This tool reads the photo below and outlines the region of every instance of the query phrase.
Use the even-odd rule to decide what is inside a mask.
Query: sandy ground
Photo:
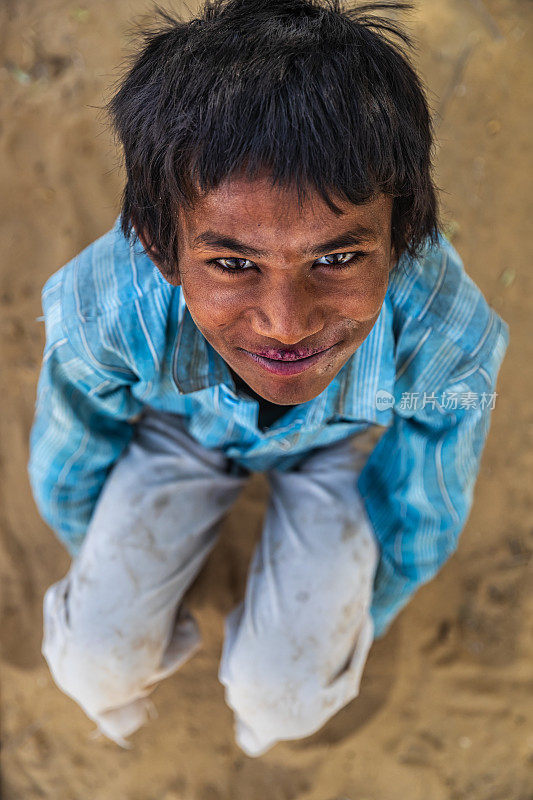
[[[135,748],[128,752],[103,739],[90,738],[94,725],[54,686],[40,653],[43,593],[68,570],[69,558],[34,508],[26,474],[28,439],[43,343],[39,290],[48,276],[112,224],[118,208],[121,177],[113,144],[98,112],[125,52],[127,28],[149,6],[135,0],[89,0],[82,6],[63,0],[3,0],[0,10],[1,193],[0,198],[0,339],[2,412],[0,416],[0,563],[2,614],[1,700],[2,718],[2,797],[6,800],[338,800],[529,800],[533,797],[532,638],[533,599],[528,568],[532,527],[531,331],[528,327],[532,292],[530,260],[531,160],[526,141],[533,123],[527,77],[531,74],[533,2],[516,0],[420,0],[410,25],[421,42],[417,60],[428,87],[438,129],[437,167],[449,231],[470,272],[491,303],[511,325],[511,345],[500,376],[499,395],[472,512],[458,551],[435,580],[421,590],[384,638],[372,648],[359,697],[314,736],[300,742],[280,744],[260,760],[245,757],[233,742],[231,715],[216,677],[224,616],[242,595],[248,559],[260,530],[265,497],[265,481],[256,475],[224,525],[221,540],[189,596],[204,636],[204,649],[178,673],[162,683],[152,695],[160,716],[134,736]]]

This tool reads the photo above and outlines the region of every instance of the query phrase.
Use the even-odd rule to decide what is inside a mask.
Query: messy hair
[[[298,199],[316,191],[335,213],[340,213],[336,198],[360,205],[382,192],[393,198],[392,242],[397,258],[406,252],[415,257],[428,238],[435,241],[438,230],[437,196],[431,175],[432,123],[422,84],[408,58],[411,39],[395,20],[396,12],[412,8],[403,2],[375,2],[344,9],[340,0],[206,0],[198,17],[186,21],[157,7],[155,24],[141,32],[141,47],[107,107],[124,151],[127,180],[122,199],[121,224],[126,237],[141,232],[148,252],[169,280],[176,274],[178,262],[178,219],[180,207],[193,207],[198,197],[238,172],[252,180],[266,169],[274,186],[298,188]]]

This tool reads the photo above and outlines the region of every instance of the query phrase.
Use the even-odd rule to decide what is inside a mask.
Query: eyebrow
[[[306,249],[303,254],[319,256],[330,253],[331,251],[350,246],[373,242],[378,238],[375,230],[362,226],[356,227],[322,243]],[[220,248],[232,251],[246,257],[263,257],[268,255],[267,251],[260,250],[233,237],[225,236],[214,231],[208,230],[196,236],[192,243],[193,248],[203,244],[214,249]]]
[[[335,250],[345,247],[367,243],[375,242],[377,238],[376,230],[360,226],[356,228],[343,233],[309,249],[305,252],[312,255],[323,255]]]

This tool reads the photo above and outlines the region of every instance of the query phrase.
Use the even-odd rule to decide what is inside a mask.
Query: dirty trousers
[[[181,600],[216,542],[218,524],[234,502],[249,475],[219,451],[208,450],[190,437],[180,416],[147,408],[137,423],[131,443],[113,467],[102,490],[81,549],[65,577],[49,587],[44,596],[44,634],[42,650],[57,685],[79,704],[103,734],[124,747],[132,746],[126,738],[145,722],[152,704],[147,698],[158,682],[178,669],[201,646],[198,625]],[[318,730],[331,716],[357,696],[362,672],[374,634],[369,610],[379,549],[355,484],[366,457],[357,447],[357,436],[305,455],[292,472],[267,471],[270,493],[262,535],[250,563],[244,600],[225,618],[223,648],[218,677],[225,688],[226,702],[234,712],[236,742],[247,755],[260,756],[279,740],[300,739]]]

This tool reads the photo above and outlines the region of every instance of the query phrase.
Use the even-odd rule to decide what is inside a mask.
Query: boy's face
[[[317,194],[298,207],[296,190],[273,188],[267,177],[252,181],[234,177],[208,193],[180,218],[179,259],[179,279],[190,314],[202,334],[233,370],[261,397],[280,405],[305,403],[321,393],[369,334],[379,314],[387,289],[389,274],[394,262],[391,250],[391,226],[392,198],[382,195],[364,205],[357,206],[336,200],[343,213],[338,217]]]

